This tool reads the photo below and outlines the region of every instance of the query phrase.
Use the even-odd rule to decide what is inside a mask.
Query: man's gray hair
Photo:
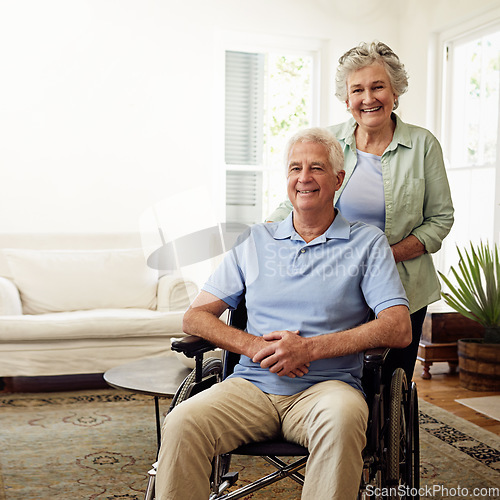
[[[288,174],[288,163],[290,154],[293,147],[298,143],[310,142],[314,143],[321,144],[326,148],[329,162],[335,174],[342,170],[344,165],[344,156],[342,148],[338,141],[331,132],[324,128],[315,127],[315,128],[304,129],[298,132],[290,138],[285,149],[284,155],[286,171]]]
[[[374,63],[380,63],[386,70],[390,80],[391,85],[395,93],[398,97],[407,91],[408,85],[408,75],[398,56],[392,50],[392,49],[382,42],[375,41],[370,44],[363,42],[348,51],[340,57],[336,75],[336,95],[340,101],[344,102],[348,99],[347,90],[347,80],[352,72],[361,69]],[[394,109],[399,105],[398,99],[395,100]]]

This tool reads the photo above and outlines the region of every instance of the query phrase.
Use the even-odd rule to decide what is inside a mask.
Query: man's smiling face
[[[332,210],[335,191],[339,189],[344,177],[344,171],[336,174],[330,164],[326,148],[321,144],[313,142],[299,142],[294,145],[289,153],[287,172],[287,190],[289,198],[296,211],[320,211],[326,209]]]

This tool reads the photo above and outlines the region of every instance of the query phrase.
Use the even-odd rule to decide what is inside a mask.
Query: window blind
[[[262,221],[262,171],[238,170],[230,168],[236,166],[261,166],[263,154],[264,118],[264,78],[265,54],[227,51],[226,56],[225,86],[225,149],[226,177],[226,217],[228,221],[249,224]]]
[[[232,165],[258,165],[262,163],[263,134],[264,69],[265,55],[260,53],[251,53],[226,51],[225,98],[225,163]]]

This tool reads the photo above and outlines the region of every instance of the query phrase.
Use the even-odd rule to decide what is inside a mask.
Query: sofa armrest
[[[182,324],[184,313],[184,311],[171,311],[167,312],[163,311],[163,327],[162,334],[168,334],[172,338],[181,338],[185,335],[182,329]]]
[[[19,292],[17,288],[13,282],[6,278],[0,276],[0,316],[7,315],[22,315],[22,305]]]
[[[198,287],[194,282],[170,275],[164,275],[159,278],[157,294],[157,310],[162,312],[175,311],[185,311],[195,297],[198,292]]]

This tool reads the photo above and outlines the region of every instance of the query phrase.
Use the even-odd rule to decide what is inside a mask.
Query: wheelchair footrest
[[[227,487],[230,487],[234,485],[237,481],[239,476],[238,477],[238,472],[231,472],[224,474],[221,478],[223,482],[226,482],[230,485]]]

